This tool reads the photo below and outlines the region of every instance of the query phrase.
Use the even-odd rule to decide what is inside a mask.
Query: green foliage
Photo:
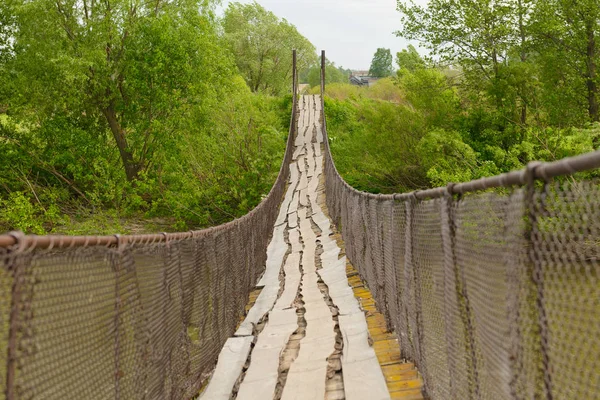
[[[274,95],[280,95],[290,92],[292,76],[292,50],[296,48],[298,70],[306,69],[316,61],[315,48],[307,39],[298,32],[296,28],[284,19],[280,19],[271,12],[266,10],[254,1],[250,4],[230,3],[225,13],[223,24],[225,42],[234,56],[239,70],[252,90],[256,92],[260,91]]]
[[[16,191],[10,193],[7,199],[0,199],[0,230],[19,230],[36,234],[42,234],[47,231],[46,226],[51,231],[53,226],[57,224],[63,224],[67,221],[66,217],[62,214],[57,205],[52,203],[45,207],[36,193],[29,194],[24,192]],[[43,197],[48,197],[48,193],[43,193],[42,200],[48,200]]]
[[[391,102],[365,98],[357,98],[341,100],[326,97],[326,106],[328,133],[331,141],[330,145],[338,169],[347,181],[356,188],[363,190],[386,193],[409,190],[415,187],[424,187],[427,183],[424,169],[420,167],[420,162],[417,152],[418,143],[424,134],[422,117],[409,107]]]
[[[508,152],[508,163],[507,167],[515,166],[519,167],[531,161],[538,160],[543,160],[552,161],[588,152],[595,150],[600,142],[600,124],[597,123],[582,129],[574,128],[559,129],[557,128],[530,128],[525,132],[523,140],[519,143],[511,147]]]
[[[326,85],[337,83],[348,83],[349,81],[350,71],[345,70],[341,67],[336,67],[334,63],[326,59],[325,72],[325,81]],[[301,80],[301,82],[306,82],[312,87],[320,86],[321,78],[321,68],[320,64],[316,64],[311,66],[307,72],[304,81]]]
[[[471,147],[463,141],[461,135],[455,131],[445,131],[441,129],[429,131],[420,141],[417,148],[418,154],[423,163],[423,167],[426,171],[427,177],[431,185],[436,186],[443,186],[450,182],[462,182],[470,180],[475,177],[478,166],[477,155]]]
[[[237,71],[233,55],[225,46],[212,10],[215,2],[184,0],[152,4],[122,1],[88,4],[87,9],[82,2],[9,0],[0,4],[0,21],[10,21],[11,25],[0,27],[0,199],[0,230],[20,229],[32,233],[100,233],[156,231],[187,230],[224,222],[247,213],[269,192],[279,169],[289,124],[292,97],[275,98],[251,92]],[[10,30],[13,40],[2,40]],[[283,35],[290,27],[282,22]],[[159,221],[150,225],[138,221]],[[286,85],[291,85],[291,76],[287,76]]]
[[[426,63],[413,45],[409,45],[407,49],[403,49],[402,51],[397,53],[396,62],[399,68],[398,71],[398,76],[400,77],[406,72],[413,73],[420,69],[426,68]]]
[[[374,77],[387,77],[393,75],[393,58],[389,49],[382,48],[378,48],[372,60],[369,72],[370,75]]]
[[[24,121],[35,113],[39,130],[50,130],[59,136],[62,132],[84,131],[89,139],[86,143],[93,146],[116,146],[127,178],[131,182],[153,165],[156,152],[170,147],[182,131],[180,122],[193,110],[208,108],[207,100],[215,97],[233,74],[233,65],[219,46],[215,23],[206,8],[210,2],[187,0],[153,4],[125,1],[83,3],[69,0],[38,0],[34,1],[10,0],[6,7],[14,18],[16,26],[13,47],[14,56],[6,60],[3,77],[8,87],[7,96],[0,103],[7,102],[9,114]]]
[[[600,87],[600,77],[597,72],[600,61],[600,49],[598,45],[598,36],[600,32],[600,4],[595,0],[580,0],[574,1],[556,0],[536,1],[532,20],[531,29],[536,38],[536,48],[539,48],[539,64],[541,71],[540,75],[544,77],[544,83],[553,83],[553,85],[545,85],[543,98],[549,100],[552,107],[567,109],[574,114],[568,122],[582,120],[582,116],[574,113],[587,114],[592,121],[600,121],[599,91]],[[559,115],[554,114],[553,120],[561,121]]]
[[[462,182],[521,168],[533,160],[550,161],[591,151],[600,145],[600,129],[598,124],[583,124],[578,127],[549,126],[542,122],[550,120],[550,114],[542,115],[539,109],[527,118],[528,124],[520,124],[520,112],[532,109],[521,101],[528,96],[537,96],[544,90],[538,82],[530,82],[526,78],[536,71],[534,63],[508,60],[498,72],[497,79],[486,81],[476,80],[475,71],[466,67],[442,67],[426,61],[412,47],[398,54],[399,70],[395,79],[382,79],[373,86],[366,88],[335,84],[326,86],[326,110],[332,150],[338,168],[346,180],[359,189],[375,192],[399,192],[445,185],[449,182]],[[577,115],[580,105],[567,109],[550,110],[564,123],[582,119]],[[569,95],[564,93],[556,95],[556,101]],[[465,87],[473,81],[475,87]],[[394,121],[390,125],[382,120]]]
[[[371,86],[357,86],[347,83],[335,83],[326,85],[326,95],[331,98],[342,100],[350,99],[354,100],[363,99],[368,99],[383,100],[398,103],[405,103],[403,92],[397,83],[393,78],[382,78],[373,83]],[[320,94],[320,87],[314,87],[311,91],[312,94]]]
[[[561,0],[502,0],[498,1],[478,0],[431,1],[426,5],[420,5],[411,0],[398,0],[398,9],[402,15],[402,28],[397,34],[409,39],[420,40],[440,62],[459,66],[463,73],[460,85],[465,99],[475,108],[479,107],[503,120],[505,127],[512,124],[528,125],[581,126],[587,122],[600,120],[599,102],[600,78],[597,71],[600,58],[597,38],[600,31],[600,3],[594,0],[565,1]],[[410,54],[415,59],[415,53],[409,50],[401,56],[410,63]]]
[[[403,90],[407,101],[425,116],[429,126],[434,126],[449,127],[453,119],[459,111],[459,106],[460,100],[456,90],[442,72],[434,68],[418,68],[412,72],[403,70],[399,76],[398,84]]]

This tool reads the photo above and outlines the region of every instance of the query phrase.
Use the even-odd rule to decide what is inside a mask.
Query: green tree
[[[181,131],[181,119],[189,116],[192,109],[200,109],[214,88],[210,81],[224,82],[234,72],[220,48],[211,11],[213,1],[197,0],[158,1],[151,4],[143,1],[117,0],[110,2],[63,0],[8,0],[3,7],[14,19],[15,28],[11,47],[12,57],[5,62],[3,78],[14,91],[8,99],[10,113],[21,118],[36,115],[36,123],[41,130],[52,129],[56,135],[67,135],[77,129],[84,129],[98,146],[102,146],[107,131],[111,133],[128,181],[136,180],[154,161],[156,151],[169,146]]]
[[[297,52],[298,71],[305,69],[316,62],[316,55],[314,46],[291,25],[284,19],[280,19],[271,12],[265,9],[254,1],[250,4],[233,3],[229,4],[222,22],[225,40],[228,46],[234,55],[237,66],[251,89],[255,92],[260,91],[277,95],[289,92],[292,70],[292,50],[296,48]]]
[[[382,48],[378,48],[372,60],[369,72],[370,75],[374,77],[384,77],[391,76],[393,72],[393,58],[389,49]]]
[[[398,78],[398,84],[403,91],[406,99],[414,107],[422,113],[428,126],[431,127],[435,126],[439,127],[450,128],[455,118],[459,113],[460,109],[459,105],[460,101],[456,89],[451,84],[448,78],[439,70],[435,68],[419,68],[411,72],[405,72]]]
[[[512,121],[518,114],[522,124],[526,122],[527,114],[526,105],[533,102],[523,83],[530,79],[529,69],[511,65],[526,62],[530,35],[528,29],[531,1],[525,0],[432,0],[425,6],[418,5],[412,0],[397,0],[398,9],[402,14],[403,27],[396,35],[426,43],[432,55],[439,57],[440,62],[460,65],[464,73],[464,87],[469,89],[476,98],[485,93],[491,107],[500,112],[505,120]],[[479,103],[482,99],[474,98],[473,103]]]
[[[477,168],[477,157],[475,152],[468,144],[464,143],[459,133],[454,131],[434,130],[427,133],[420,141],[417,147],[417,151],[422,161],[428,177],[432,186],[443,186],[450,182],[464,182],[474,178],[474,172]]]
[[[559,95],[557,91],[557,85],[563,86],[565,81],[571,86],[565,87],[562,94],[568,94],[577,102],[583,99],[590,121],[600,121],[600,77],[598,71],[600,60],[600,46],[598,42],[600,31],[600,3],[595,0],[547,0],[536,2],[534,32],[540,52],[540,63],[546,79],[549,81],[548,94],[553,97],[552,91]],[[561,96],[563,103],[566,96]],[[561,108],[565,107],[556,105]]]
[[[403,49],[402,51],[397,53],[396,60],[398,67],[398,75],[400,76],[407,72],[414,73],[415,71],[426,67],[426,63],[413,45],[409,45],[407,49]]]
[[[325,72],[325,81],[326,85],[334,83],[349,83],[349,72],[341,67],[336,67],[334,63],[326,59]],[[311,87],[319,86],[321,77],[321,68],[320,64],[315,64],[310,68],[306,77],[306,80]]]

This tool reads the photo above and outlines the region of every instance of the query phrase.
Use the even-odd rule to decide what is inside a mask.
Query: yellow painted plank
[[[422,381],[419,379],[412,379],[414,380],[400,381],[388,383],[388,388],[390,392],[411,389],[420,389],[422,386]]]
[[[374,350],[381,366],[392,399],[411,400],[422,400],[422,381],[413,363],[402,363],[400,348],[396,334],[388,330],[388,325],[384,317],[377,309],[371,292],[362,280],[358,272],[349,262],[346,267],[347,277],[355,295],[366,314],[367,324],[372,341]],[[340,242],[340,235],[336,233],[335,238]]]
[[[416,371],[415,367],[413,363],[402,363],[400,364],[396,364],[382,367],[383,371],[391,374],[399,372],[408,371],[412,370]]]
[[[419,400],[423,399],[423,397],[420,388],[419,390],[415,389],[410,389],[412,390],[400,391],[390,392],[391,399],[408,400]]]

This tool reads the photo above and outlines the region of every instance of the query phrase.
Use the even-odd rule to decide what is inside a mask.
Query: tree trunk
[[[128,181],[133,181],[137,179],[139,171],[139,165],[134,162],[132,153],[129,151],[127,141],[123,130],[118,121],[115,110],[112,105],[102,109],[102,110],[117,144]]]
[[[527,53],[525,49],[527,39],[527,35],[525,29],[523,17],[524,13],[523,4],[521,0],[519,0],[518,3],[519,11],[518,9],[519,21],[520,45],[520,59],[522,63],[527,63]],[[527,102],[525,98],[526,88],[526,84],[521,84],[521,97],[522,103],[521,110],[521,115],[520,122],[523,127],[527,122]]]
[[[596,53],[596,45],[594,29],[594,22],[591,21],[586,24],[587,36],[587,82],[589,116],[592,121],[597,122],[600,120],[599,106],[597,97],[598,95],[598,86],[596,80],[597,76]]]

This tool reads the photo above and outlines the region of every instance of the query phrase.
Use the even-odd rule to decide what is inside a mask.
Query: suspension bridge
[[[347,184],[336,170],[329,147],[323,99],[325,76],[322,53],[321,95],[299,95],[294,61],[293,106],[285,155],[276,181],[267,197],[250,214],[229,223],[200,231],[122,236],[28,236],[16,231],[0,236],[0,398],[7,399],[426,399],[600,399],[600,262],[600,187],[591,173],[600,166],[599,152],[548,163],[530,163],[527,168],[501,175],[412,193],[381,195],[359,192]]]

